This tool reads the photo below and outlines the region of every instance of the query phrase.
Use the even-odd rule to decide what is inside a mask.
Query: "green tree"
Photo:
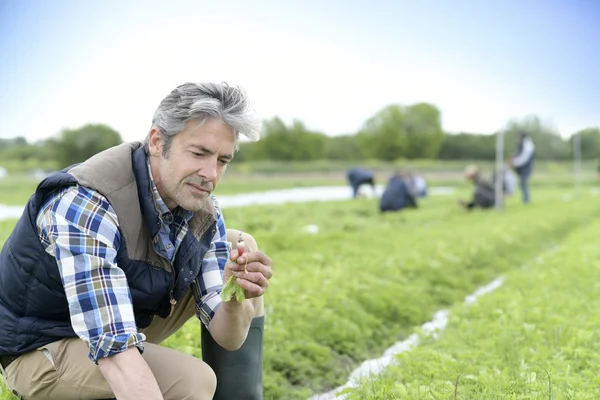
[[[325,145],[327,138],[324,134],[308,130],[300,120],[294,120],[290,126],[286,126],[280,118],[276,117],[269,120],[264,121],[262,136],[258,142],[248,143],[244,143],[240,148],[240,156],[243,150],[246,154],[239,158],[236,156],[239,160],[255,160],[262,159],[299,161],[297,160],[314,160],[324,158]]]
[[[592,159],[600,157],[600,127],[591,127],[580,131],[573,135],[569,139],[569,144],[571,151],[571,156],[573,149],[573,139],[575,135],[579,134],[581,138],[581,157],[585,159]]]
[[[441,127],[439,110],[433,105],[426,103],[420,103],[405,107],[398,105],[389,105],[380,111],[366,122],[363,128],[358,135],[358,142],[364,158],[376,158],[390,161],[399,158],[432,158],[436,157],[444,139],[444,135]]]
[[[495,149],[496,139],[495,135],[485,134],[461,133],[456,134],[445,134],[438,155],[439,159],[450,159],[455,160],[459,159],[472,160],[491,160],[495,159]]]
[[[83,161],[104,150],[122,143],[121,135],[113,129],[103,124],[89,124],[80,128],[63,130],[57,139],[48,140],[48,145],[52,147],[54,156],[61,168]]]
[[[403,157],[407,154],[409,147],[409,139],[404,130],[405,113],[403,108],[398,105],[389,105],[365,122],[363,129],[359,132],[357,138],[362,154],[364,158],[377,158],[383,160],[391,161]]]
[[[411,159],[420,158],[436,158],[444,139],[444,133],[441,126],[441,112],[434,106],[427,103],[418,103],[407,108],[405,112],[404,128],[409,140],[408,150],[405,157]]]
[[[324,156],[326,159],[337,160],[358,160],[362,159],[362,155],[358,140],[356,135],[341,135],[327,138],[325,145]]]

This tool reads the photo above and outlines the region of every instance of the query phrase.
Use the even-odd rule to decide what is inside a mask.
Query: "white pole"
[[[504,133],[501,129],[497,134],[496,141],[496,163],[495,170],[496,168],[495,195],[495,206],[498,211],[502,210],[504,205],[503,202],[504,198],[503,191],[504,176],[503,172],[504,152]]]
[[[580,196],[581,188],[581,151],[582,153],[581,144],[581,133],[576,133],[573,138],[573,164],[574,162],[573,169],[574,176],[575,192],[576,196]]]

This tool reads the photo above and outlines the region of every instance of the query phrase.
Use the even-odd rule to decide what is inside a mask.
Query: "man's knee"
[[[178,373],[178,381],[173,383],[172,390],[163,395],[165,400],[179,400],[183,399],[198,400],[212,400],[216,390],[217,380],[214,372],[204,361],[197,360],[192,367],[187,363]]]
[[[196,387],[191,394],[190,392],[190,397],[183,397],[186,398],[201,400],[212,400],[215,392],[217,384],[217,380],[216,376],[214,372],[206,363],[202,362],[202,368],[196,371],[195,379],[191,387]],[[202,379],[198,379],[198,375],[201,375]]]

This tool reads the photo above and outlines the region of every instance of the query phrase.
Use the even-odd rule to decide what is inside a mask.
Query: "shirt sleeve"
[[[75,186],[60,193],[50,200],[40,212],[38,218],[41,239],[46,247],[46,251],[56,258],[70,312],[71,324],[76,334],[89,345],[89,358],[96,363],[99,359],[119,353],[134,345],[142,352],[145,336],[137,331],[131,297],[126,276],[116,263],[116,257],[120,242],[120,235],[116,213],[105,197],[94,191],[80,186]]]
[[[227,240],[227,234],[224,219],[217,205],[215,204],[217,211],[217,220],[215,229],[210,246],[203,259],[202,263],[201,274],[192,284],[196,303],[196,312],[197,316],[207,328],[222,300],[220,295],[223,285],[223,278],[225,266],[230,254],[231,245]]]
[[[535,147],[532,140],[525,140],[523,143],[523,148],[520,154],[517,155],[513,160],[513,164],[515,167],[519,167],[525,164],[529,159],[533,153],[535,148]]]

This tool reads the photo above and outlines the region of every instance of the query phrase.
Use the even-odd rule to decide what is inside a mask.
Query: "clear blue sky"
[[[509,119],[536,114],[565,136],[585,127],[600,126],[600,0],[560,0],[318,1],[83,1],[28,1],[0,0],[0,137],[24,136],[31,140],[49,137],[64,128],[75,128],[89,122],[106,123],[119,131],[127,141],[145,137],[156,105],[172,88],[186,81],[223,80],[246,87],[259,114],[265,118],[278,115],[286,121],[299,118],[311,128],[333,135],[358,131],[364,121],[389,103],[431,102],[441,109],[443,126],[446,130],[490,133],[503,127]]]

